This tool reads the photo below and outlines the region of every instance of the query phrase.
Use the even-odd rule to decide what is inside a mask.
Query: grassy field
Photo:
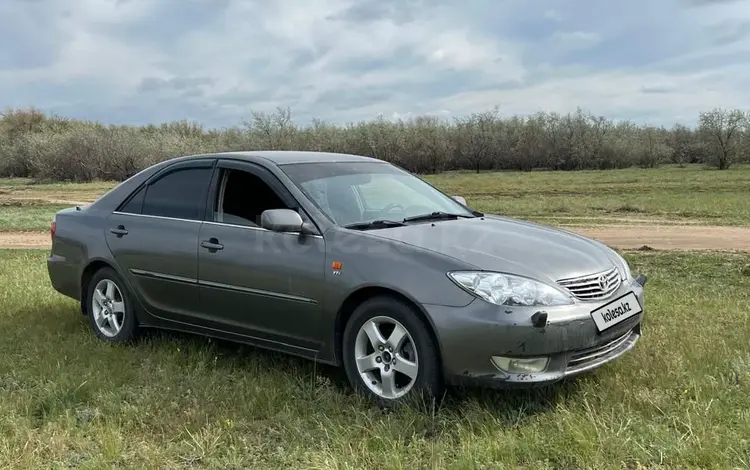
[[[554,225],[586,225],[654,222],[676,224],[733,225],[750,225],[750,166],[739,166],[727,171],[708,170],[701,166],[682,168],[669,166],[658,169],[635,169],[604,171],[558,172],[496,172],[479,174],[458,172],[427,176],[427,180],[449,193],[463,195],[474,208],[483,211],[533,220]],[[92,201],[114,185],[110,181],[87,184],[34,184],[22,179],[0,179],[0,230],[26,231],[47,230],[52,216],[59,208]]]
[[[737,167],[729,171],[715,171],[696,166],[683,168],[669,166],[657,169],[632,169],[604,171],[505,173],[449,173],[427,178],[434,184],[450,194],[461,194],[478,210],[534,220],[557,225],[617,224],[643,221],[658,221],[662,223],[721,225],[750,225],[750,166]]]
[[[64,183],[46,184],[34,184],[28,179],[0,179],[0,231],[31,231],[48,230],[50,221],[56,211],[73,205],[90,202],[103,194],[117,183],[109,182],[98,182],[83,184]]]
[[[319,468],[323,469],[472,468],[750,468],[750,325],[747,308],[750,299],[750,254],[635,252],[626,254],[635,271],[648,274],[645,334],[637,348],[617,362],[579,380],[529,392],[453,389],[444,407],[431,412],[403,409],[388,413],[373,408],[351,392],[340,370],[244,346],[167,332],[149,332],[135,345],[113,348],[96,340],[74,302],[52,291],[47,277],[44,251],[0,251],[0,468]],[[426,178],[448,193],[463,195],[476,209],[559,225],[658,223],[750,226],[750,166],[719,172],[700,167],[571,172],[449,173]],[[96,199],[115,183],[67,184],[32,184],[24,179],[0,179],[0,231],[46,231],[56,209]]]
[[[185,335],[151,332],[135,345],[114,348],[94,339],[76,304],[55,293],[49,285],[42,251],[0,251],[0,468],[319,468],[324,469],[457,468],[668,468],[747,468],[750,464],[750,324],[747,307],[750,297],[750,254],[627,253],[635,271],[649,274],[644,336],[636,349],[615,363],[576,381],[530,392],[454,390],[443,408],[430,413],[404,409],[386,413],[373,408],[351,393],[338,370],[252,348]]]

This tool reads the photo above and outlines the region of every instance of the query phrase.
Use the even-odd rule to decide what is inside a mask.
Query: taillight
[[[50,235],[51,239],[54,239],[56,230],[56,222],[54,219],[51,221],[50,228]]]

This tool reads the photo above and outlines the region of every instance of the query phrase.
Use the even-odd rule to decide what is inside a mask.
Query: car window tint
[[[148,186],[146,193],[142,211],[143,215],[149,215],[196,220],[200,218],[205,199],[205,193],[209,184],[212,171],[212,168],[191,168],[177,170],[164,176]]]
[[[227,172],[224,180],[223,197],[217,201],[214,216],[214,221],[235,225],[260,226],[261,215],[265,210],[289,208],[274,190],[261,178],[249,172],[238,170],[224,170]]]
[[[145,194],[145,187],[137,191],[135,195],[118,211],[120,212],[138,214],[142,213],[141,212]]]

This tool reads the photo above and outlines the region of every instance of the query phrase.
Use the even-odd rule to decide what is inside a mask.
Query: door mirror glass
[[[278,232],[286,232],[301,233],[303,230],[303,221],[301,217],[296,211],[289,209],[270,209],[262,212],[261,217],[261,226],[266,229]]]
[[[465,206],[467,206],[467,202],[465,198],[461,196],[452,196],[454,200]]]

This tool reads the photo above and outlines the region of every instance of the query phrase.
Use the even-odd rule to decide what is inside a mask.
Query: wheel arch
[[[349,319],[358,306],[367,300],[376,297],[390,297],[402,302],[412,309],[415,314],[426,323],[428,332],[435,343],[438,356],[438,361],[442,369],[442,347],[433,322],[421,304],[406,294],[395,289],[381,286],[365,286],[357,289],[348,295],[339,308],[336,315],[334,338],[334,354],[335,360],[338,364],[342,364],[342,346],[344,330]]]
[[[104,268],[109,268],[113,270],[119,275],[126,286],[125,286],[132,294],[133,290],[127,279],[116,265],[110,261],[102,258],[95,258],[90,260],[81,272],[80,281],[80,288],[81,298],[80,307],[82,315],[87,315],[86,307],[87,301],[87,293],[89,284],[95,273]],[[134,299],[137,303],[137,298]],[[131,296],[132,298],[137,296]]]

